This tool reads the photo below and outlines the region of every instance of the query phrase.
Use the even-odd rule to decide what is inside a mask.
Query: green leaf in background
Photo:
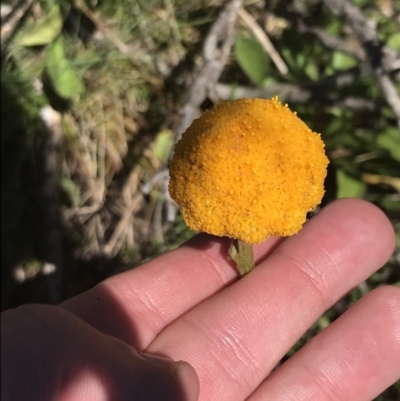
[[[387,41],[387,46],[395,50],[400,51],[400,32],[395,32],[397,33],[392,34]]]
[[[174,137],[172,130],[165,129],[158,133],[155,139],[153,146],[154,153],[161,162],[166,163],[168,159],[171,149],[173,145]]]
[[[286,63],[287,63],[291,70],[297,70],[297,65],[294,52],[293,49],[287,48],[289,47],[285,47],[281,49],[282,56],[284,57]]]
[[[336,70],[346,70],[350,68],[355,66],[357,64],[356,60],[352,57],[344,53],[338,51],[334,51],[336,52],[333,52],[332,61],[332,67]]]
[[[398,129],[394,128],[388,127],[385,131],[377,136],[377,144],[380,148],[388,151],[395,160],[400,161],[400,133]]]
[[[337,180],[338,188],[337,197],[338,199],[347,197],[356,198],[362,198],[365,192],[366,188],[366,184],[359,179],[354,178],[346,173],[343,169],[337,169]]]
[[[46,45],[52,42],[60,33],[62,28],[63,20],[60,8],[58,5],[54,5],[44,19],[38,23],[35,29],[31,32],[24,33],[19,39],[19,43],[23,46],[29,47],[30,46],[37,46]]]
[[[304,70],[307,75],[311,80],[316,81],[319,77],[318,69],[316,65],[313,61],[311,61],[307,63],[304,69]]]
[[[75,207],[79,205],[81,201],[81,194],[80,189],[77,184],[74,183],[71,179],[66,177],[62,177],[60,183],[60,185],[63,190],[67,195],[72,205]]]
[[[338,36],[340,33],[342,29],[343,21],[339,18],[335,18],[337,19],[333,19],[325,28],[327,32],[334,36]]]
[[[396,32],[391,35],[390,36],[386,44],[388,44],[386,45],[394,50],[400,51],[400,32]]]
[[[235,42],[235,52],[238,63],[247,76],[257,85],[261,85],[266,77],[268,69],[268,62],[269,60],[264,49],[258,40],[249,37],[239,36]]]
[[[367,2],[369,0],[353,0],[353,2],[356,6],[360,7],[364,6]]]
[[[84,90],[84,86],[82,80],[72,68],[64,53],[64,49],[61,37],[49,46],[46,52],[46,71],[48,74],[55,91],[60,96],[67,99],[74,98],[80,95]]]

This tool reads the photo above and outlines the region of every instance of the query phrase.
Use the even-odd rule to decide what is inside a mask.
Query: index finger
[[[227,250],[231,241],[229,239],[200,235],[180,248],[132,270],[106,280],[91,290],[64,303],[63,307],[76,314],[101,331],[116,337],[139,349],[145,349],[164,328],[187,311],[235,281],[238,277],[237,271],[227,255]],[[382,213],[378,209],[367,202],[351,199],[335,202],[323,210],[308,223],[298,235],[284,241],[289,241],[292,252],[300,254],[322,255],[317,242],[323,232],[324,242],[331,242],[340,238],[353,241],[358,234],[370,238],[378,235],[382,245],[378,256],[375,248],[365,250],[371,260],[380,259],[372,264],[379,264],[390,253],[393,242],[393,234],[390,224]],[[274,238],[256,248],[256,255],[262,260],[281,240]]]
[[[102,332],[112,335],[141,350],[145,349],[162,329],[184,313],[238,279],[239,275],[234,264],[228,256],[228,248],[233,240],[204,234],[199,234],[178,248],[138,267],[107,279],[90,290],[62,303],[60,306],[75,314]],[[255,247],[255,261],[263,259],[284,239],[273,237],[266,242]]]

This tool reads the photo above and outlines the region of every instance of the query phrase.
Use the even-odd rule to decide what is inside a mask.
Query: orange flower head
[[[175,147],[174,155],[171,161],[169,190],[171,196],[181,207],[185,222],[192,229],[220,236],[228,236],[252,244],[262,242],[270,236],[289,236],[298,232],[306,220],[306,214],[319,204],[324,194],[324,181],[328,161],[320,135],[314,132],[293,112],[275,97],[270,100],[258,99],[242,99],[220,103],[192,123]]]

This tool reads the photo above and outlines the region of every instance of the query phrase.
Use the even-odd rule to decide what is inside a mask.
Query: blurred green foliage
[[[63,19],[60,8],[59,4],[53,4],[51,8],[43,17],[43,19],[36,23],[36,25],[33,30],[29,30],[22,34],[19,38],[19,44],[23,46],[36,46],[47,45],[51,43],[60,35],[63,24]]]

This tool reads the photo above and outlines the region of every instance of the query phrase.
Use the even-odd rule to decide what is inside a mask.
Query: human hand
[[[371,400],[400,377],[400,288],[387,286],[372,291],[271,374],[272,369],[299,338],[329,307],[378,269],[390,257],[394,244],[393,230],[383,213],[368,203],[356,199],[333,202],[307,223],[298,235],[284,240],[273,238],[254,248],[257,268],[241,280],[227,255],[230,240],[201,234],[178,249],[132,270],[106,280],[94,288],[56,307],[44,306],[29,306],[6,312],[2,318],[2,399],[61,400],[165,400],[192,401],[198,398],[198,385],[195,373],[187,363],[154,365],[132,350],[189,362],[197,373],[200,385],[200,401],[247,401]],[[36,395],[27,398],[20,394]]]

